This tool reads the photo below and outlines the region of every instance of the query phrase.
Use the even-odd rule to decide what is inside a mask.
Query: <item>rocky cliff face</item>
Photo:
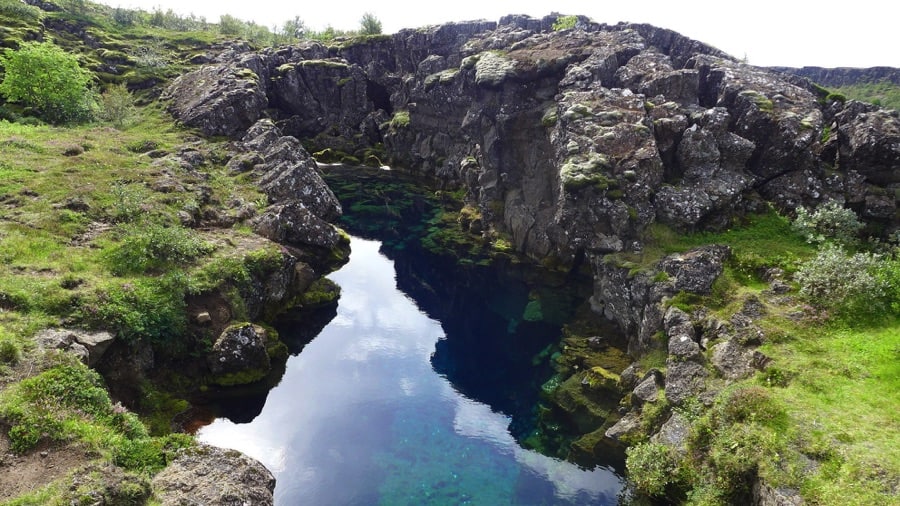
[[[211,134],[241,135],[261,117],[268,114],[285,134],[300,138],[317,149],[328,147],[357,155],[379,148],[393,165],[434,177],[448,187],[464,187],[489,226],[509,234],[518,250],[537,258],[553,257],[568,267],[589,260],[599,280],[593,301],[597,310],[615,314],[616,292],[604,283],[603,256],[613,252],[641,250],[645,227],[659,221],[682,231],[725,227],[738,214],[759,208],[767,201],[786,211],[837,199],[888,233],[898,227],[897,196],[900,182],[900,117],[897,113],[854,102],[829,101],[807,81],[744,64],[718,50],[668,30],[637,24],[603,25],[580,17],[574,30],[552,31],[553,17],[538,19],[512,15],[495,22],[451,24],[368,39],[338,41],[328,46],[315,42],[256,53],[232,47],[212,63],[182,78],[169,89],[174,116]],[[645,338],[661,327],[642,329]]]
[[[802,77],[823,86],[838,87],[862,83],[874,83],[885,81],[900,85],[900,69],[889,67],[856,68],[848,67],[827,68],[810,66],[800,68],[782,67],[771,67],[772,70]]]

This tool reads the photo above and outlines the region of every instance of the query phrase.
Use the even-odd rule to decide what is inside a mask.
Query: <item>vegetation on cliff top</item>
[[[896,375],[897,351],[900,347],[900,258],[897,245],[861,240],[854,215],[830,203],[813,212],[801,212],[794,224],[772,211],[722,233],[675,235],[661,226],[652,230],[652,246],[645,251],[646,258],[630,258],[637,270],[664,254],[708,243],[729,244],[733,252],[725,271],[708,297],[677,297],[671,302],[688,311],[707,310],[727,321],[751,298],[764,304],[758,323],[766,336],[759,350],[772,359],[771,364],[751,378],[734,382],[718,394],[710,410],[698,399],[668,411],[675,411],[691,423],[686,452],[680,454],[671,447],[651,442],[639,443],[628,450],[628,470],[636,489],[653,496],[667,495],[692,504],[724,504],[748,497],[750,485],[758,475],[770,486],[796,489],[811,504],[879,504],[893,500],[900,471],[900,436],[895,406],[900,405],[900,376]],[[773,268],[794,274],[796,295],[768,298],[765,272]],[[864,256],[869,261],[851,269],[853,256]]]

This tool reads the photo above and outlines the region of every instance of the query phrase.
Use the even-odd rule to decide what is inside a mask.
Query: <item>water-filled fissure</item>
[[[211,407],[220,417],[197,433],[202,441],[238,449],[262,461],[277,477],[275,504],[616,504],[622,488],[621,459],[614,456],[586,467],[532,450],[521,443],[542,429],[536,413],[542,384],[553,375],[549,356],[560,339],[561,327],[583,295],[581,286],[558,279],[545,283],[519,264],[500,269],[470,265],[455,269],[446,259],[393,243],[388,249],[380,240],[352,237],[350,262],[328,277],[343,288],[337,306],[314,313],[290,313],[275,326],[291,350],[281,382],[265,394],[244,396]]]

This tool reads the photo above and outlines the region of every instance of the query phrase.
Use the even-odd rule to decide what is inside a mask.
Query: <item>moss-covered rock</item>
[[[210,353],[207,357],[207,363],[212,374],[211,383],[227,386],[251,383],[263,379],[271,369],[271,361],[268,351],[270,338],[268,333],[263,327],[247,323],[241,323],[232,325],[225,329],[216,341]]]

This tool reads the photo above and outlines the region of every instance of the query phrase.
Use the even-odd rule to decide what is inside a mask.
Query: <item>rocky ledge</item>
[[[205,445],[201,445],[181,451],[167,467],[154,477],[152,484],[154,493],[162,505],[167,506],[202,504],[230,506],[269,506],[274,504],[273,494],[275,486],[275,479],[269,470],[259,462],[239,452]]]

